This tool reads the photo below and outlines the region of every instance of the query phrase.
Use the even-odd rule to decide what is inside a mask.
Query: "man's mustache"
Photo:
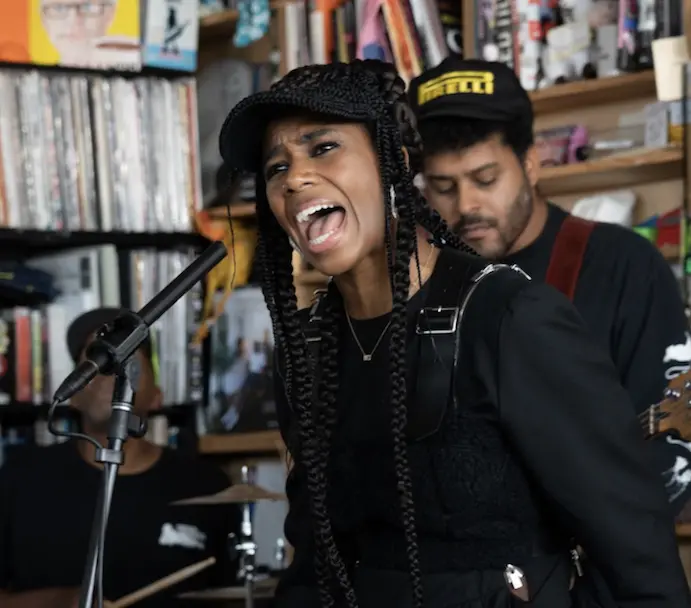
[[[495,228],[497,225],[497,221],[492,218],[488,218],[477,215],[465,215],[452,227],[452,231],[459,236],[463,236],[464,233],[471,230],[481,228]]]

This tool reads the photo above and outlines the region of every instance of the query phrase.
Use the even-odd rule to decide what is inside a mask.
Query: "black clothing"
[[[552,574],[531,605],[537,608],[570,608],[568,588],[569,568],[564,566],[561,538],[575,536],[604,574],[621,608],[688,608],[691,604],[664,495],[647,458],[647,447],[628,398],[607,355],[594,344],[570,302],[550,286],[526,282],[512,299],[493,303],[489,285],[514,280],[518,273],[506,271],[486,279],[473,294],[463,319],[455,406],[447,407],[439,431],[420,438],[426,412],[439,410],[409,394],[409,420],[417,420],[409,430],[409,456],[426,605],[435,608],[505,608],[510,601],[502,573],[508,563],[521,566],[547,560]],[[382,606],[382,592],[396,608],[410,607],[406,546],[400,521],[393,459],[387,382],[389,357],[384,343],[366,363],[346,323],[341,327],[339,417],[330,445],[328,505],[335,536],[349,567],[354,569],[360,607]],[[311,608],[319,606],[313,563],[313,535],[304,467],[298,456],[286,484],[290,507],[285,527],[287,540],[295,547],[294,559],[277,590],[277,608]],[[414,332],[417,316],[435,282],[452,282],[445,259],[458,255],[455,271],[469,277],[485,263],[478,258],[443,250],[430,281],[409,301],[408,368],[413,377],[419,368],[416,355],[421,338]],[[365,352],[371,351],[388,320],[388,315],[352,324]],[[275,391],[282,434],[290,447],[295,420],[281,385]]]
[[[409,103],[418,121],[444,118],[498,122],[512,122],[517,121],[532,129],[533,121],[533,109],[531,100],[513,69],[504,63],[473,58],[465,59],[453,55],[446,58],[439,64],[411,80],[408,90]]]
[[[166,449],[158,461],[148,470],[139,474],[118,476],[113,497],[105,546],[104,597],[114,601],[182,568],[214,555],[218,559],[217,565],[170,589],[138,603],[141,608],[181,608],[189,603],[173,599],[177,594],[187,590],[232,584],[235,572],[228,562],[227,534],[238,529],[239,515],[236,509],[223,506],[170,506],[174,500],[215,493],[229,486],[228,479],[221,471],[203,462]],[[24,455],[23,459],[8,463],[0,471],[0,589],[17,592],[57,587],[81,587],[96,498],[102,479],[102,471],[84,461],[71,441],[46,448],[37,448]]]
[[[616,366],[619,379],[628,392],[637,412],[641,412],[651,405],[661,400],[666,386],[671,379],[688,370],[691,359],[691,338],[678,285],[667,263],[657,249],[639,235],[628,229],[614,224],[598,223],[592,232],[585,253],[574,298],[574,304],[597,342],[609,352]],[[683,480],[683,472],[691,469],[691,444],[669,437],[654,439],[654,457],[663,476],[674,511],[678,513],[691,497],[691,484]],[[553,204],[549,204],[547,222],[536,242],[501,261],[510,264],[517,264],[536,281],[544,281],[557,234],[568,213]],[[686,462],[684,469],[675,473],[673,467],[678,456]]]

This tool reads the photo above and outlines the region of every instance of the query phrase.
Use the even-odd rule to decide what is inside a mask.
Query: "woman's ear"
[[[410,158],[408,150],[404,145],[402,148],[402,149],[406,164],[408,168],[409,170],[410,168]]]

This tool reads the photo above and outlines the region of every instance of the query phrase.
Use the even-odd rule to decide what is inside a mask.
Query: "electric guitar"
[[[658,434],[669,431],[676,431],[684,440],[691,441],[691,369],[689,371],[671,380],[665,392],[663,400],[649,407],[640,414],[639,418],[645,438],[651,438]]]

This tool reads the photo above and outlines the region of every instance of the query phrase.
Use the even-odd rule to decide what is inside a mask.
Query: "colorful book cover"
[[[140,21],[140,0],[29,0],[29,53],[31,63],[42,65],[56,65],[68,67],[96,69],[141,70]]]
[[[197,61],[199,10],[198,0],[148,0],[144,22],[143,51],[143,62],[145,66],[186,71],[192,72],[196,70]]]
[[[6,2],[2,10],[2,19],[0,19],[0,62],[30,63],[31,59],[29,47],[29,0],[12,0],[12,2]]]

